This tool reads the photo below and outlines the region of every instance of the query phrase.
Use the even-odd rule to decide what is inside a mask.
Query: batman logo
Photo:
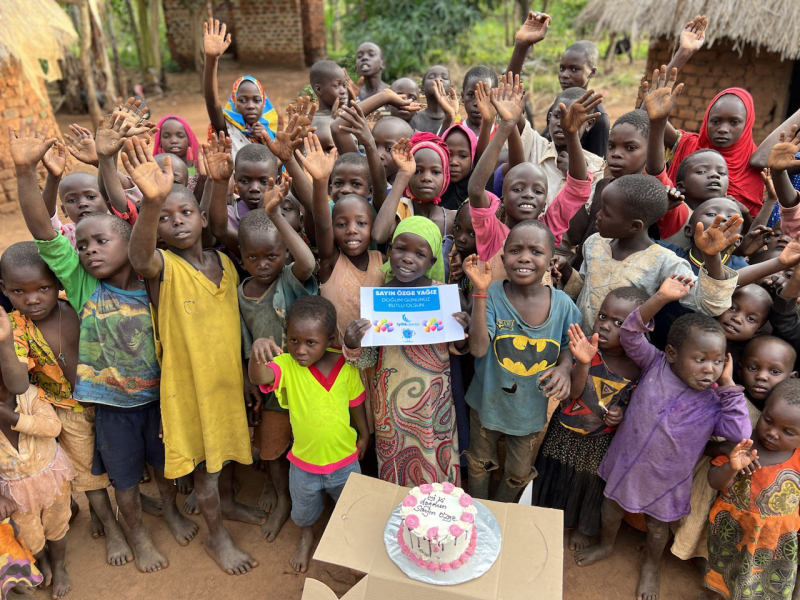
[[[555,365],[560,352],[560,343],[556,340],[544,338],[536,339],[521,335],[498,335],[494,341],[494,348],[498,362],[503,369],[515,375],[526,377],[539,373]]]

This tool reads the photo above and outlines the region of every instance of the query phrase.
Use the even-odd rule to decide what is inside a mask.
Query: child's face
[[[746,347],[741,363],[741,381],[750,399],[763,402],[779,382],[789,378],[797,377],[797,373],[793,371],[794,365],[794,357],[789,347],[772,339],[765,338],[763,342],[759,343],[761,338],[757,338]]]
[[[609,294],[606,297],[600,307],[593,329],[593,334],[598,334],[598,347],[602,350],[621,348],[620,337],[620,333],[621,327],[627,317],[636,309],[638,305],[635,301],[622,298]]]
[[[385,171],[387,178],[394,176],[397,172],[397,167],[391,152],[392,147],[403,137],[399,124],[381,120],[375,126],[373,130],[373,135],[380,159]]]
[[[356,68],[360,76],[368,77],[379,74],[385,65],[384,63],[381,49],[376,44],[369,42],[364,42],[357,48],[356,57]]]
[[[725,338],[717,333],[709,332],[694,331],[685,340],[682,347],[678,350],[668,344],[664,350],[673,372],[693,390],[703,390],[707,389],[720,378],[723,370],[726,353],[726,347]]]
[[[462,92],[462,102],[469,121],[478,127],[482,122],[482,117],[479,109],[475,92],[476,87],[479,81],[483,81],[487,86],[492,87],[492,82],[488,77],[482,80],[478,78],[474,78],[467,80],[466,84]]]
[[[366,202],[359,198],[349,197],[343,197],[340,201],[335,203],[332,214],[332,224],[335,244],[346,256],[356,257],[368,251],[371,240],[371,231],[373,219],[373,213],[371,208]]]
[[[774,452],[786,452],[791,451],[800,446],[800,407],[790,405],[784,398],[771,396],[767,401],[755,429],[756,434],[759,440],[766,450]]]
[[[189,145],[189,140],[184,127],[180,122],[174,119],[168,119],[162,125],[160,131],[160,136],[161,148],[168,153],[175,154],[185,161]]]
[[[0,287],[15,309],[28,318],[35,322],[48,316],[57,304],[60,284],[53,274],[46,268],[39,266],[26,266],[7,269],[0,283]]]
[[[626,175],[641,173],[645,165],[647,150],[647,140],[638,129],[629,123],[623,123],[614,126],[610,131],[607,154],[607,161],[609,170],[612,176],[616,178]]]
[[[436,65],[429,68],[426,72],[423,81],[423,92],[429,100],[428,100],[430,104],[430,98],[435,98],[434,81],[441,80],[445,93],[449,93],[451,85],[450,74],[446,67],[440,65]],[[474,86],[473,88],[473,95],[474,93]]]
[[[436,259],[428,242],[420,236],[412,233],[401,233],[395,237],[390,246],[388,256],[391,267],[396,279],[403,283],[413,282],[423,277],[426,271],[432,267]]]
[[[167,197],[161,210],[157,230],[159,236],[167,246],[183,250],[190,248],[198,242],[202,234],[202,230],[207,224],[207,215],[201,211],[197,202],[179,193],[171,193]]]
[[[314,86],[315,93],[323,105],[332,107],[338,98],[341,107],[347,103],[348,96],[348,92],[343,69],[340,74],[332,77],[323,83],[319,83]]]
[[[726,148],[738,141],[743,133],[747,116],[746,109],[743,103],[737,96],[730,94],[725,94],[710,108],[707,127],[708,137],[717,148]]]
[[[574,87],[586,88],[590,79],[594,76],[596,69],[591,67],[588,63],[587,56],[582,52],[578,50],[566,50],[562,56],[559,66],[559,82],[563,90]]]
[[[333,344],[335,336],[327,336],[321,332],[320,322],[315,320],[295,319],[289,322],[287,330],[287,345],[288,351],[292,357],[300,366],[309,367],[315,364],[325,355],[327,348]]]
[[[417,102],[419,98],[419,89],[416,83],[411,78],[400,78],[391,85],[392,90],[401,95],[405,95],[408,101]],[[388,107],[390,115],[401,119],[407,122],[410,122],[415,113],[405,110],[401,110],[391,104]]]
[[[256,85],[249,81],[244,81],[239,86],[236,95],[236,111],[241,114],[246,125],[251,126],[258,122],[263,113],[264,99],[261,94]]]
[[[188,169],[184,161],[177,157],[171,156],[171,153],[162,153],[154,157],[155,162],[163,169],[166,157],[170,155],[173,172],[173,179],[175,184],[176,183],[187,187],[189,178]]]
[[[372,189],[368,182],[367,175],[363,166],[358,164],[346,163],[340,163],[335,165],[331,176],[330,193],[331,198],[335,204],[340,197],[349,194],[355,194],[367,199],[372,196]]]
[[[550,115],[549,130],[552,140],[558,148],[564,148],[566,145],[566,137],[561,126],[561,121],[564,116],[561,110],[560,105],[556,105],[553,109]],[[582,125],[578,132],[579,137],[589,130],[594,121],[589,121]],[[575,101],[574,99],[561,98],[560,104],[564,104],[567,111]]]
[[[284,241],[276,229],[271,229],[267,231],[253,230],[243,230],[239,237],[241,258],[247,272],[260,284],[266,287],[272,284],[282,272],[287,260],[287,249]]]
[[[419,200],[423,202],[429,202],[441,194],[443,190],[444,180],[444,173],[441,157],[433,150],[429,148],[422,148],[415,152],[414,157],[416,164],[416,170],[409,183],[410,189]]]
[[[99,280],[109,279],[123,270],[130,267],[128,256],[129,242],[120,233],[113,229],[107,218],[89,218],[82,221],[76,228],[76,249],[83,268],[92,276]]]
[[[298,233],[302,230],[303,226],[304,216],[299,201],[296,201],[291,195],[287,195],[281,203],[280,206],[280,210],[283,216],[291,227]]]
[[[624,215],[622,208],[624,201],[615,182],[611,182],[602,192],[602,197],[603,205],[596,218],[596,227],[598,232],[601,237],[609,239],[625,239],[631,236],[634,232],[632,228],[634,224],[631,220]]]
[[[108,212],[106,204],[100,193],[97,178],[87,173],[73,173],[64,178],[59,186],[59,193],[63,211],[72,222],[77,224],[85,215],[97,212],[104,213]]]
[[[456,220],[454,224],[454,244],[460,256],[464,258],[477,252],[476,238],[473,226],[471,220],[470,206],[467,204],[460,209]]]
[[[694,246],[694,236],[697,223],[702,223],[704,230],[708,230],[714,222],[717,216],[720,215],[726,220],[732,216],[737,215],[741,216],[741,211],[735,202],[727,198],[715,198],[704,202],[694,210],[690,219],[684,229],[684,233]],[[735,231],[741,234],[741,225]]]
[[[521,227],[512,230],[506,240],[503,251],[502,259],[504,267],[509,279],[514,285],[521,286],[540,285],[545,273],[551,268],[555,261],[554,254],[544,231],[535,227]]]
[[[757,286],[745,286],[736,290],[731,299],[731,307],[715,319],[722,325],[726,339],[730,342],[742,342],[750,340],[766,321],[771,307],[768,296],[759,295]]]
[[[531,163],[523,163],[511,169],[507,174],[503,183],[503,203],[508,217],[517,223],[530,219],[537,219],[546,206],[548,186],[546,176],[541,168]]]
[[[234,174],[236,189],[240,199],[244,201],[250,210],[257,208],[262,202],[264,194],[268,186],[268,181],[270,178],[277,179],[278,175],[277,169],[267,162],[246,162],[242,161],[237,164]]]
[[[685,170],[683,181],[678,183],[676,187],[685,195],[688,205],[693,208],[705,201],[713,198],[724,197],[727,193],[729,182],[728,168],[724,158],[715,152],[704,152],[685,159],[691,161]]]
[[[471,155],[471,148],[469,139],[464,131],[455,128],[447,137],[445,141],[450,151],[450,163],[449,161],[451,184],[462,180],[468,176],[471,169],[472,160]]]

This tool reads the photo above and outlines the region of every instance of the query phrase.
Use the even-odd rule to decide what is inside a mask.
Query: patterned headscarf
[[[426,132],[418,132],[412,136],[410,140],[412,147],[411,149],[412,155],[424,148],[430,149],[436,152],[441,159],[444,179],[442,188],[432,202],[438,205],[441,201],[441,195],[447,188],[450,182],[449,161],[449,150],[445,142],[437,135]],[[418,202],[427,202],[415,196],[408,185],[405,191],[406,196]]]
[[[157,122],[157,130],[154,141],[154,156],[166,152],[161,146],[161,129],[163,124],[168,120],[172,119],[177,121],[184,127],[189,143],[186,156],[186,160],[190,161],[194,161],[198,159],[199,144],[194,132],[186,121],[180,117],[173,115],[167,115]]]
[[[250,127],[246,125],[243,117],[236,109],[236,95],[241,84],[246,81],[254,84],[259,91],[264,103],[262,113],[259,121],[268,132],[271,138],[275,138],[278,116],[269,99],[266,95],[263,87],[258,80],[251,76],[247,75],[238,79],[233,85],[231,94],[226,104],[223,109],[225,120],[230,124],[242,132],[246,136],[250,138],[252,134]],[[257,138],[250,141],[261,142]]]
[[[402,220],[397,226],[392,237],[393,242],[401,233],[411,233],[419,236],[426,240],[431,248],[433,255],[436,259],[434,263],[424,274],[433,281],[444,282],[445,277],[443,257],[442,254],[442,237],[439,227],[432,221],[425,217],[417,216],[413,216]],[[386,275],[387,281],[395,277],[391,267],[391,263],[388,261],[380,268]]]

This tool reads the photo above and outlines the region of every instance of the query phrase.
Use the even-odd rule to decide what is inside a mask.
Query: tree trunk
[[[116,76],[117,86],[117,92],[120,96],[127,97],[128,91],[128,85],[127,78],[120,62],[116,37],[113,10],[106,10],[106,16],[110,43],[112,51],[114,70]]]
[[[159,26],[160,20],[160,0],[149,0],[149,15],[148,24],[150,31],[151,54],[152,58],[153,76],[157,89],[153,91],[157,94],[163,93],[162,86],[164,83],[164,74],[162,61]]]
[[[97,6],[99,13],[91,17],[98,17],[92,19],[92,28],[95,54],[99,59],[101,68],[106,80],[104,94],[106,101],[106,107],[109,109],[115,105],[118,96],[115,75],[109,57],[108,46],[103,26],[103,15],[108,8],[101,4]],[[116,47],[113,52],[116,54]]]
[[[133,37],[136,45],[137,53],[141,66],[145,54],[141,36],[138,27],[134,9],[132,4],[133,0],[125,0],[125,6]]]
[[[102,119],[102,113],[97,98],[97,92],[93,69],[91,53],[92,36],[90,10],[87,1],[80,4],[81,30],[81,36],[80,41],[81,51],[80,58],[83,82],[85,87],[87,104],[94,128],[98,127]]]

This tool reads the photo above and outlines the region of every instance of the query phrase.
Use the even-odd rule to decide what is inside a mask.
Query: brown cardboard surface
[[[482,501],[497,519],[502,535],[502,545],[499,557],[487,573],[472,581],[454,586],[434,586],[410,579],[392,561],[385,550],[383,535],[385,524],[394,508],[401,503],[408,490],[386,482],[356,474],[351,474],[314,555],[313,559],[347,567],[368,573],[366,577],[343,598],[347,600],[478,600],[510,600],[530,598],[533,589],[537,600],[553,600],[562,598],[563,521],[562,512],[533,507]],[[328,600],[315,583],[304,591],[303,600]]]
[[[302,600],[338,600],[336,594],[325,584],[313,578],[307,578],[304,584]],[[343,596],[348,600],[365,600],[366,596],[367,580],[366,578],[360,581],[349,591]]]

